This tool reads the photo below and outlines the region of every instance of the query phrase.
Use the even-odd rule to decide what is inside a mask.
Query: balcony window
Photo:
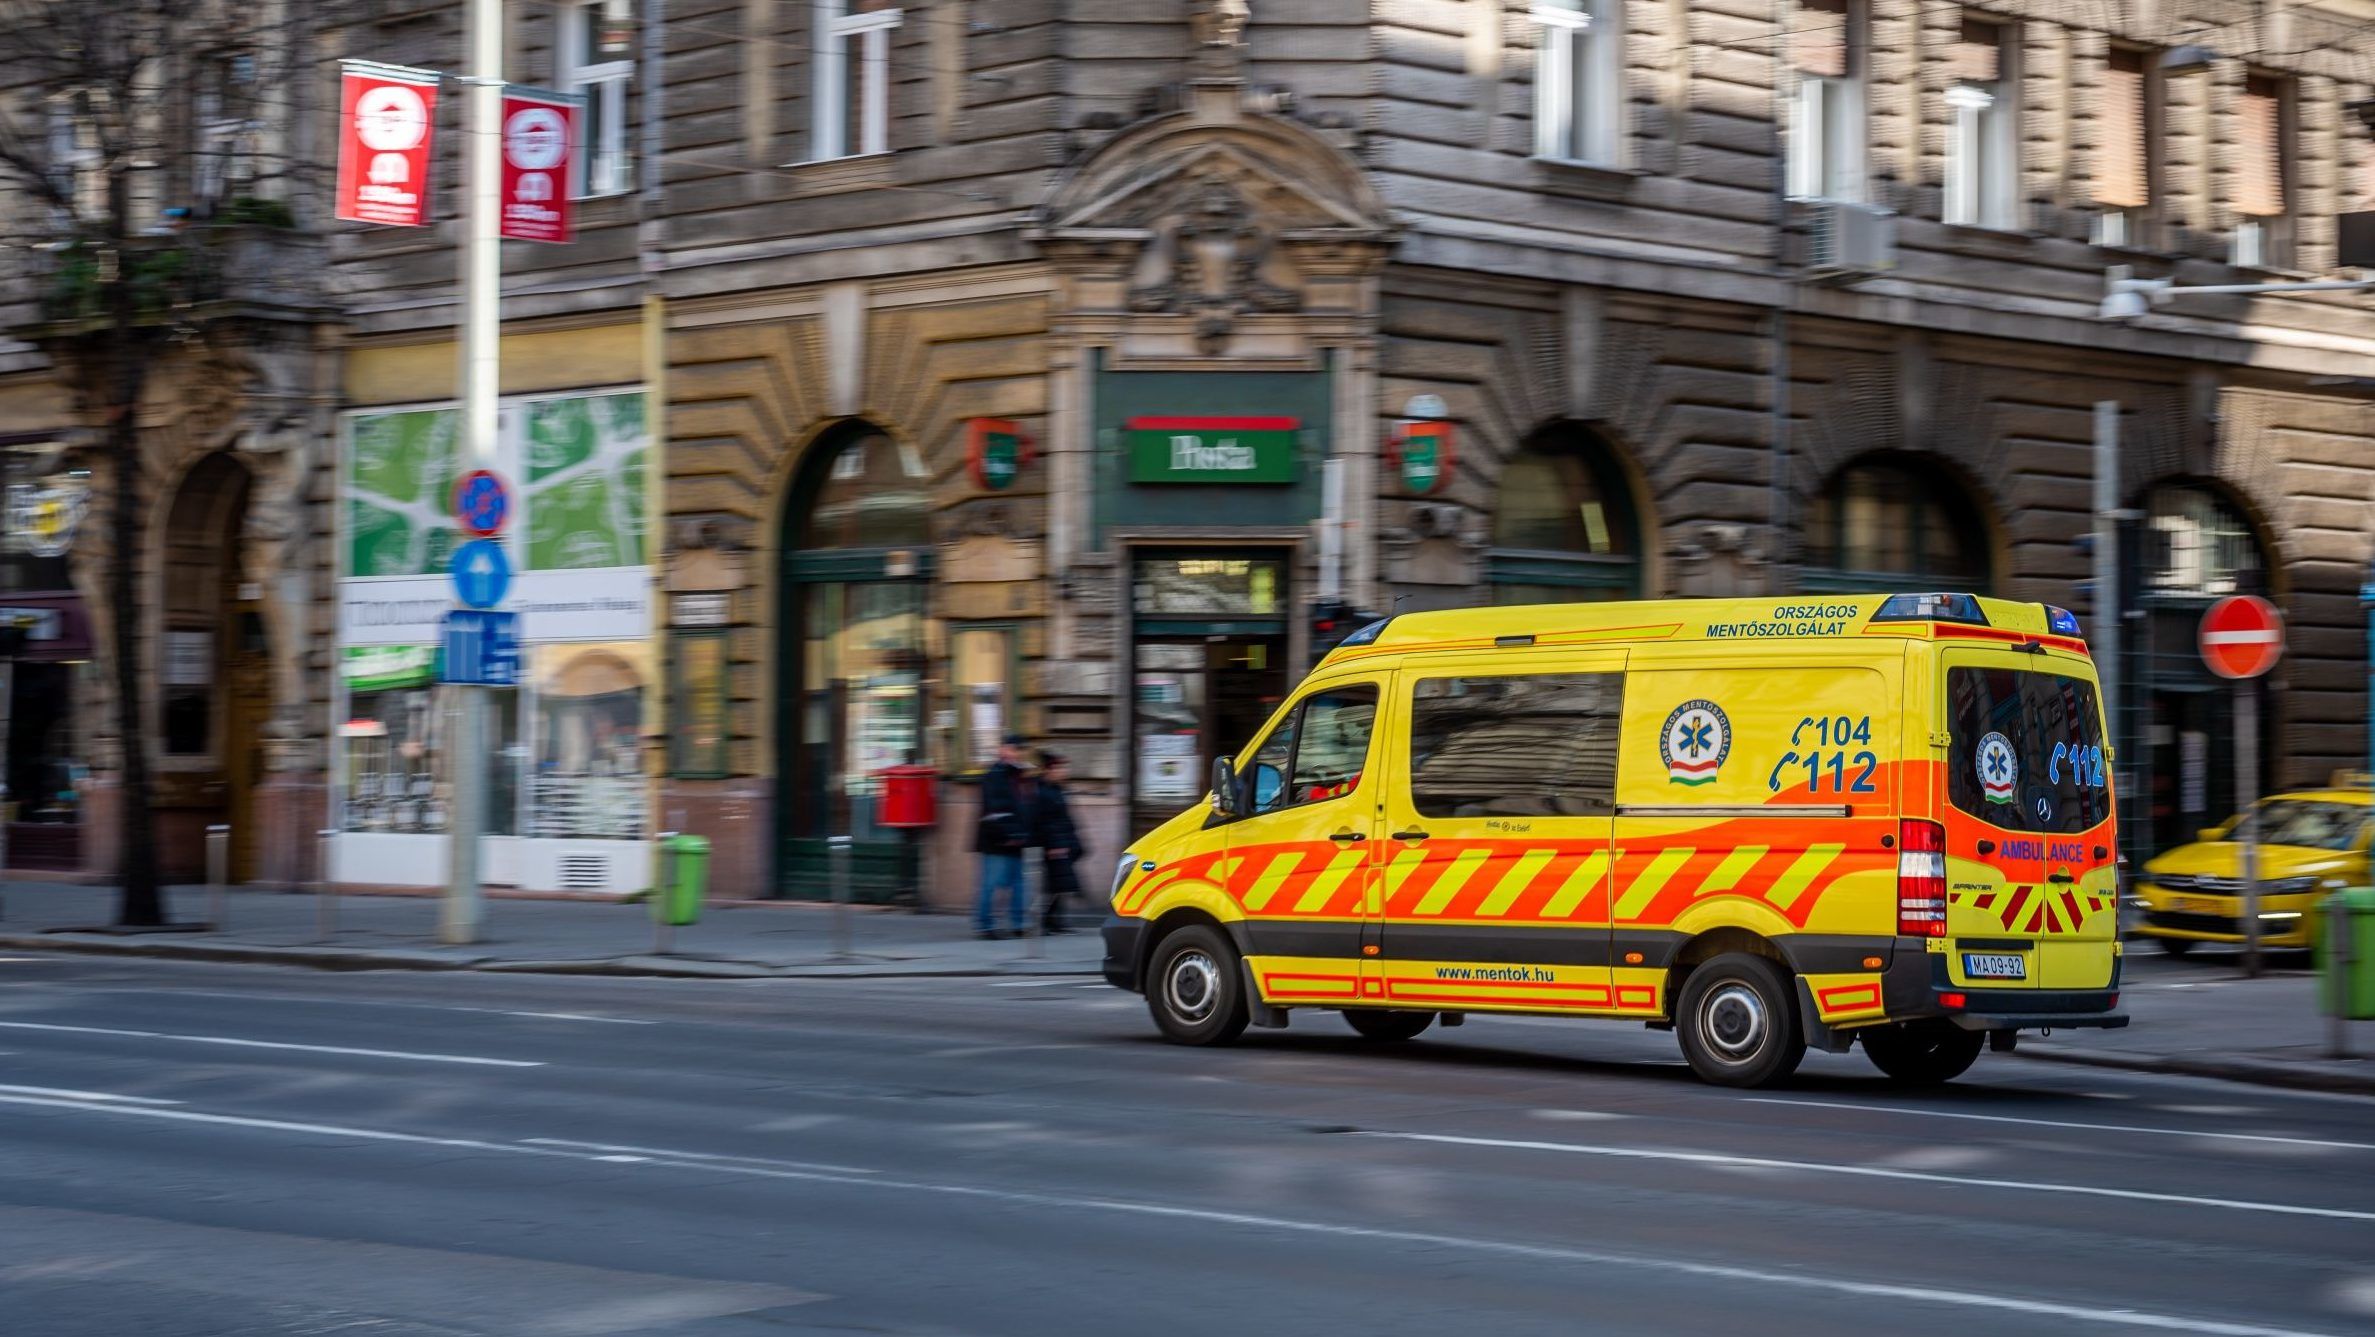
[[[1855,0],[1807,0],[1799,5],[1789,47],[1796,78],[1788,167],[1790,192],[1796,198],[1856,202],[1864,197],[1864,123],[1865,97],[1860,58],[1863,43],[1857,20]]]
[[[584,99],[577,194],[580,198],[619,194],[632,188],[632,160],[628,148],[628,93],[633,72],[632,52],[619,48],[617,31],[606,18],[606,0],[585,0],[565,10],[556,81],[563,91],[581,94]]]
[[[1535,85],[1537,157],[1604,167],[1623,167],[1624,45],[1622,0],[1550,0],[1535,6],[1531,14],[1540,31]]]
[[[2013,67],[2010,25],[1966,18],[1950,58],[1955,81],[1945,94],[1952,121],[1948,143],[1944,220],[1950,224],[2007,230],[2017,227],[2018,155],[2017,125],[2018,81]]]
[[[2234,211],[2238,217],[2232,237],[2230,262],[2244,268],[2282,267],[2290,263],[2289,197],[2293,168],[2284,84],[2276,76],[2248,75],[2237,101]]]
[[[2115,48],[2108,53],[2098,92],[2098,137],[2093,199],[2098,208],[2095,239],[2099,245],[2128,247],[2145,245],[2153,200],[2150,98],[2145,52],[2131,48]]]
[[[892,33],[902,22],[903,10],[864,0],[812,0],[815,21],[812,159],[820,161],[853,156],[881,154],[889,151],[890,48]]]

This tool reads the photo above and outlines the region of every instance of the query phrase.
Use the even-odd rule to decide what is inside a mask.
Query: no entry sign
[[[2244,679],[2265,675],[2281,658],[2284,634],[2281,614],[2270,601],[2256,596],[2229,596],[2212,605],[2201,621],[2198,638],[2201,656],[2213,673],[2228,679]]]

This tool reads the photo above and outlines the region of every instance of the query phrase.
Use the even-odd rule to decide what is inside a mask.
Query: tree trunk
[[[148,727],[139,578],[143,538],[139,405],[145,384],[149,349],[135,319],[129,283],[117,282],[109,304],[115,308],[100,356],[106,450],[114,475],[107,585],[113,636],[118,740],[120,745],[119,836],[121,890],[116,923],[121,926],[155,926],[167,922],[157,869]]]

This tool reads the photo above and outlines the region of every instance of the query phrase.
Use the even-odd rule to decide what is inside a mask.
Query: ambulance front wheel
[[[1220,931],[1204,924],[1190,924],[1168,934],[1156,945],[1146,986],[1146,996],[1153,1019],[1167,1038],[1180,1044],[1219,1045],[1235,1040],[1249,1024],[1249,1013],[1239,956]]]
[[[1379,1042],[1405,1042],[1413,1039],[1426,1030],[1436,1019],[1436,1013],[1417,1011],[1359,1009],[1346,1009],[1343,1014],[1350,1027],[1364,1039]]]
[[[1683,1053],[1695,1073],[1712,1084],[1735,1087],[1759,1087],[1779,1082],[1795,1071],[1804,1056],[1804,1040],[1788,978],[1778,965],[1762,957],[1732,952],[1694,967],[1687,977],[1678,1002],[1675,1027]]]
[[[1925,1021],[1875,1027],[1859,1032],[1867,1056],[1885,1075],[1900,1083],[1911,1085],[1934,1085],[1954,1079],[1972,1067],[1986,1042],[1982,1032],[1965,1030],[1943,1021]]]

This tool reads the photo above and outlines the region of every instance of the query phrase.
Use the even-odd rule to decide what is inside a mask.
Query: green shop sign
[[[1290,484],[1295,483],[1299,420],[1289,417],[1136,417],[1125,422],[1130,482],[1145,484]]]

